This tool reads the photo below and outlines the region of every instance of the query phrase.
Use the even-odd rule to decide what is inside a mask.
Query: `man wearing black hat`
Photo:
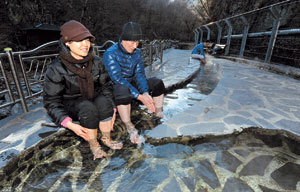
[[[165,88],[163,81],[157,78],[146,78],[144,68],[144,64],[141,55],[141,51],[137,48],[142,37],[142,32],[139,24],[132,22],[128,22],[123,26],[122,33],[118,42],[106,50],[103,57],[103,63],[107,69],[108,73],[114,84],[114,96],[119,114],[129,133],[131,142],[137,144],[141,142],[141,140],[134,125],[132,124],[130,115],[131,111],[131,100],[136,99],[140,101],[159,118],[163,118],[163,104]]]

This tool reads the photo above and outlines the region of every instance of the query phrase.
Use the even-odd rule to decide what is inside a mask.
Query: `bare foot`
[[[107,156],[106,152],[103,151],[100,145],[96,139],[93,139],[89,141],[90,148],[94,156],[93,160],[95,160],[99,158],[105,157]]]
[[[135,126],[130,122],[129,122],[125,123],[125,124],[130,137],[131,142],[135,144],[140,144],[141,142],[140,136],[135,128]]]
[[[164,118],[163,109],[161,106],[160,108],[156,108],[156,110],[154,114],[155,117],[160,118],[162,118],[160,119]]]
[[[112,141],[109,135],[106,135],[106,133],[102,133],[103,135],[102,134],[101,140],[103,143],[103,144],[112,149],[122,149],[123,145],[123,143],[122,142],[118,142],[113,140]]]

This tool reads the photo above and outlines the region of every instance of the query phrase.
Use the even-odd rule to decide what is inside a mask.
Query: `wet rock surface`
[[[287,163],[272,173],[271,176],[283,189],[288,190],[296,190],[297,186],[297,184],[300,180],[300,165],[290,162],[288,163]]]
[[[116,151],[105,148],[109,155],[107,158],[93,161],[88,145],[72,133],[66,130],[60,131],[48,137],[35,146],[30,148],[8,163],[0,172],[0,189],[4,190],[29,191],[88,191],[92,190],[103,191],[261,191],[294,191],[299,190],[300,174],[300,156],[291,152],[286,142],[293,137],[295,144],[300,145],[300,138],[285,131],[267,130],[259,128],[249,128],[231,135],[201,137],[197,138],[189,138],[183,137],[174,141],[170,140],[155,141],[149,138],[140,147],[129,143],[126,134],[122,132],[122,125],[117,125],[119,134],[115,133],[114,137],[126,140],[123,150]],[[269,140],[281,140],[283,145],[271,147],[260,137]],[[139,126],[145,125],[144,121]],[[149,126],[144,129],[154,128]],[[152,122],[154,127],[156,122]]]
[[[219,79],[218,83],[214,90],[205,98],[188,109],[176,115],[169,119],[165,123],[146,133],[147,136],[155,138],[174,137],[174,132],[179,136],[196,136],[210,134],[218,134],[231,133],[235,130],[241,130],[248,127],[262,127],[268,129],[283,129],[294,133],[300,135],[300,123],[299,119],[300,103],[300,86],[299,81],[290,77],[280,75],[262,70],[256,67],[257,62],[252,66],[252,61],[248,61],[248,65],[244,65],[239,63],[217,58],[208,57],[209,63],[204,66],[202,71],[213,71],[209,74],[216,74]],[[300,73],[299,69],[295,71]]]

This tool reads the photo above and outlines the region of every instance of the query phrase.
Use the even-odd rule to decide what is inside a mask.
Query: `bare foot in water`
[[[125,124],[130,137],[131,142],[135,144],[139,144],[141,143],[141,139],[139,133],[138,135],[138,131],[134,128],[136,127],[130,122],[129,122],[125,123]]]
[[[100,145],[96,139],[93,139],[89,141],[90,148],[93,154],[94,155],[93,160],[97,160],[95,159],[106,157],[107,155],[105,151],[103,151]]]
[[[110,134],[111,133],[108,133],[102,132],[102,136],[101,139],[102,143],[111,149],[122,149],[123,145],[123,143],[121,142],[116,141],[112,140],[111,141]]]

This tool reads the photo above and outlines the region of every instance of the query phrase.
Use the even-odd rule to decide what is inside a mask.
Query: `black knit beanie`
[[[123,25],[122,33],[120,37],[120,40],[134,41],[138,41],[142,39],[142,33],[140,25],[134,22],[129,22]]]

